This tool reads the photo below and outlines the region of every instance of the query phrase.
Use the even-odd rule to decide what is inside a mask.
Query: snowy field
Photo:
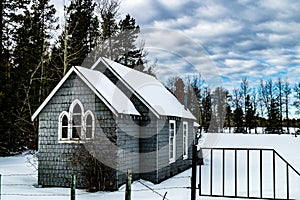
[[[31,157],[30,155],[21,155],[17,156],[0,158],[0,175],[2,173],[1,200],[14,200],[18,199],[27,200],[53,199],[60,200],[69,200],[70,189],[66,188],[39,188],[35,187],[37,183],[37,172],[28,161]],[[296,137],[289,135],[271,135],[237,134],[218,134],[217,137],[213,137],[214,142],[202,141],[204,146],[216,147],[269,148],[274,149],[294,167],[298,171],[300,171],[300,136]],[[167,192],[166,199],[173,200],[190,199],[190,178],[191,170],[188,170],[168,180],[156,185],[142,180],[136,181],[132,184],[132,199],[137,200],[141,199],[146,200],[162,200],[165,193]],[[78,200],[97,200],[101,199],[110,200],[120,200],[124,199],[124,185],[117,192],[104,192],[88,193],[84,190],[76,190]],[[264,152],[263,171],[264,177],[266,181],[263,182],[263,195],[272,197],[273,190],[270,178],[272,175],[272,156]],[[278,158],[276,160],[276,196],[285,198],[286,194],[286,187],[285,183],[286,177],[286,171],[284,163]],[[259,196],[259,185],[258,181],[259,171],[257,164],[259,161],[257,151],[250,154],[251,168],[255,169],[251,172],[250,189],[250,196]],[[225,156],[226,175],[226,187],[225,192],[228,196],[233,193],[234,183],[234,174],[233,155],[229,152]],[[220,166],[222,165],[221,160],[221,153],[215,152],[213,162],[213,182],[214,186],[213,193],[217,194],[221,192],[221,181],[222,174]],[[246,182],[245,175],[245,166],[242,162],[246,155],[242,152],[238,154],[238,179],[239,195],[244,195]],[[205,158],[205,164],[202,168],[203,175],[202,180],[203,185],[202,190],[205,193],[209,193],[208,185],[210,184],[209,175],[210,165],[210,154],[203,151]],[[296,199],[300,199],[300,178],[290,170],[290,198]],[[197,194],[197,199],[227,199],[225,198],[217,198],[199,197]]]

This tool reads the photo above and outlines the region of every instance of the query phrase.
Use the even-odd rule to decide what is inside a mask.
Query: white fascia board
[[[41,111],[48,103],[54,95],[59,89],[72,73],[72,71],[73,73],[75,69],[73,66],[67,73],[56,86],[47,97],[44,101],[35,112],[32,116],[31,119],[32,121],[38,116]]]
[[[92,67],[89,68],[92,70],[94,70],[101,61],[103,62],[103,60],[101,56],[92,66]]]
[[[39,114],[52,98],[55,94],[69,77],[74,71],[86,85],[96,94],[98,98],[102,100],[109,109],[117,116],[118,116],[118,112],[114,109],[110,103],[106,101],[106,100],[91,84],[75,67],[72,67],[62,79],[57,85],[51,92],[45,100],[39,107],[32,116],[31,118],[32,122]]]

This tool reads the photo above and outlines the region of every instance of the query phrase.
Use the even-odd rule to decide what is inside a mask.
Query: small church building
[[[42,187],[69,187],[71,175],[75,173],[77,177],[78,188],[89,188],[89,181],[93,179],[101,179],[97,188],[104,190],[117,190],[119,186],[125,183],[125,176],[128,169],[132,170],[133,180],[142,179],[158,183],[187,169],[191,166],[191,146],[195,135],[193,126],[196,119],[184,105],[154,77],[122,65],[106,58],[101,57],[90,69],[77,66],[71,68],[32,116],[32,120],[36,120],[38,124],[38,185]],[[85,167],[94,163],[97,169],[89,170]]]

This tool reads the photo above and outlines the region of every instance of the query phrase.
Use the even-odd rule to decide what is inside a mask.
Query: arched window
[[[85,121],[84,119],[85,125],[85,137],[86,139],[90,139],[94,137],[94,116],[91,111],[88,110],[85,114]]]
[[[62,136],[61,134],[62,139],[67,139],[68,137],[68,118],[65,114],[62,119]]]
[[[64,111],[60,114],[59,119],[59,139],[61,140],[65,140],[69,139],[69,113],[65,111]]]
[[[80,101],[78,100],[74,100],[70,108],[71,117],[72,121],[72,129],[71,138],[74,139],[79,139],[81,137],[82,127],[83,109],[83,107]]]
[[[69,109],[69,112],[65,111],[62,112],[59,116],[59,140],[61,141],[65,141],[70,142],[70,140],[74,140],[87,139],[91,139],[94,137],[95,127],[95,119],[93,113],[89,110],[84,113],[84,108],[82,103],[77,99],[72,102]]]

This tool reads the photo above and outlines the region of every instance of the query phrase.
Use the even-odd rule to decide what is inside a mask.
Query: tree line
[[[265,80],[260,80],[259,84],[255,86],[250,86],[249,81],[246,77],[242,78],[239,87],[230,91],[221,86],[214,89],[210,89],[200,75],[189,76],[184,78],[185,86],[185,103],[187,107],[194,115],[205,132],[224,132],[224,129],[228,129],[228,132],[241,133],[258,133],[258,127],[263,127],[263,133],[290,133],[289,127],[299,128],[300,124],[300,120],[290,117],[290,113],[300,114],[300,82],[293,85],[279,77],[275,82],[271,79]],[[176,87],[176,82],[182,78],[178,77],[171,77],[165,84],[168,89],[175,93]]]
[[[56,17],[56,10],[49,0],[2,0],[0,6],[1,45],[0,72],[0,155],[4,155],[21,152],[27,149],[37,149],[37,123],[31,121],[31,116],[52,90],[71,67],[84,64],[89,67],[100,56],[105,56],[126,66],[154,75],[152,67],[145,67],[148,61],[147,54],[143,47],[145,43],[137,41],[140,32],[140,28],[129,14],[121,18],[119,11],[120,2],[116,0],[70,0],[64,4],[63,14],[60,18]],[[298,126],[298,120],[290,120],[289,114],[292,106],[300,111],[300,83],[292,87],[286,80],[278,79],[275,83],[271,80],[263,81],[257,88],[250,88],[247,78],[242,79],[240,87],[230,92],[223,87],[219,87],[213,90],[207,87],[201,76],[186,77],[185,84],[187,106],[194,114],[205,131],[216,132],[223,132],[223,127],[227,127],[233,132],[248,132],[260,126],[266,127],[266,132],[282,132],[284,127]],[[170,91],[175,90],[170,85],[166,84]]]
[[[103,56],[107,57],[129,67],[144,71],[147,60],[147,53],[143,48],[143,42],[138,43],[137,39],[140,29],[133,18],[128,14],[124,17],[120,17],[118,0],[71,0],[65,2],[63,17],[57,18],[55,7],[48,0],[2,0],[0,6],[1,29],[0,88],[0,155],[6,155],[12,152],[21,152],[27,149],[37,149],[37,123],[31,121],[31,116],[55,86],[72,66],[80,66],[84,62],[87,67],[94,62],[96,57]],[[153,75],[150,68],[148,73]]]

